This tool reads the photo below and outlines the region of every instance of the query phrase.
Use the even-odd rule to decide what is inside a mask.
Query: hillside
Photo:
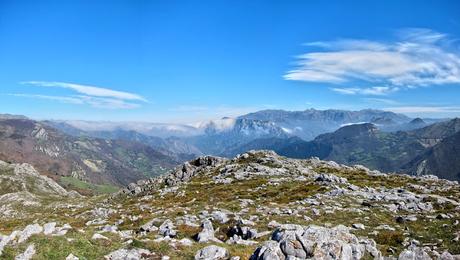
[[[460,180],[460,131],[450,136],[441,140],[440,142],[412,161],[405,165],[406,171],[412,173],[410,174],[419,175],[434,174],[442,178],[454,180]]]
[[[459,144],[454,136],[460,131],[460,119],[454,119],[447,121],[436,123],[416,130],[391,132],[383,131],[374,124],[369,123],[355,124],[344,126],[333,132],[320,135],[311,141],[305,141],[297,137],[283,138],[265,138],[257,139],[227,151],[226,156],[232,156],[253,149],[268,149],[291,158],[300,158],[318,157],[325,160],[330,160],[349,165],[360,164],[370,168],[388,172],[408,173],[417,175],[424,174],[431,174],[453,180],[460,180],[458,174],[460,167],[456,162],[457,151]],[[415,124],[421,124],[420,120],[416,120]]]
[[[460,234],[460,185],[456,182],[438,179],[432,176],[415,177],[386,174],[359,166],[349,167],[317,159],[301,160],[288,159],[267,151],[253,151],[231,159],[206,156],[190,161],[177,168],[168,175],[132,184],[110,198],[106,196],[61,202],[67,207],[45,206],[38,212],[23,208],[23,217],[3,217],[0,223],[0,233],[7,234],[0,238],[2,257],[8,259],[27,253],[38,259],[63,259],[68,257],[83,259],[136,259],[192,259],[277,259],[322,259],[359,259],[455,259],[460,252],[459,242]],[[58,234],[54,227],[67,227],[66,232]]]
[[[106,186],[113,191],[113,186],[122,186],[141,179],[162,174],[173,167],[178,163],[175,159],[141,143],[118,140],[109,140],[85,137],[73,137],[39,122],[26,119],[5,119],[0,121],[0,160],[21,163],[30,163],[41,173],[59,182],[79,191],[89,190],[93,184]]]
[[[180,138],[176,137],[169,137],[163,138],[140,133],[134,130],[126,130],[118,126],[110,130],[83,130],[75,127],[68,123],[61,121],[44,121],[44,123],[65,133],[77,137],[89,137],[113,140],[122,140],[128,142],[135,142],[145,144],[162,153],[176,159],[177,161],[182,162],[193,158],[202,154],[197,148],[185,142]]]
[[[22,209],[26,208],[30,211],[39,211],[44,204],[47,204],[74,198],[82,198],[76,191],[67,191],[53,180],[47,177],[42,175],[38,172],[29,164],[12,164],[0,161],[0,187],[2,187],[0,191],[0,219],[5,218],[21,218],[29,216]]]
[[[382,132],[373,124],[366,123],[364,124],[356,124],[342,127],[334,132],[320,135],[313,140],[308,142],[296,137],[285,139],[258,139],[240,147],[235,148],[227,155],[232,155],[253,149],[266,149],[273,150],[282,155],[292,158],[300,158],[319,157],[320,159],[336,161],[348,165],[361,164],[371,168],[386,171],[398,171],[404,165],[420,154],[424,152],[426,148],[421,144],[416,137],[408,133],[402,131],[394,133]]]

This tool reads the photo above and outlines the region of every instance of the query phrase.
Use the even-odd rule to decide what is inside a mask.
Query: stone
[[[410,247],[402,252],[401,253],[398,258],[398,260],[432,260],[432,258],[428,255],[429,254],[422,249],[422,248],[414,246],[410,246]]]
[[[195,255],[195,260],[224,260],[229,259],[229,252],[225,248],[213,245],[210,245],[198,251]]]
[[[71,229],[73,228],[68,224],[65,224],[61,227],[57,227],[55,231],[52,235],[55,236],[62,236],[66,234],[67,234],[67,232]]]
[[[216,238],[215,239],[214,233],[214,229],[212,223],[209,219],[205,219],[202,223],[201,228],[202,226],[202,230],[201,232],[197,234],[197,241],[201,243],[204,243],[212,241],[215,242],[222,242]]]
[[[179,240],[179,243],[184,246],[191,246],[193,245],[193,241],[187,238],[182,238],[184,239]]]
[[[24,252],[15,257],[15,260],[30,260],[35,254],[36,253],[34,244],[32,244],[28,246]]]
[[[360,223],[355,223],[357,224],[352,224],[352,226],[354,229],[358,229],[363,230],[365,229],[365,226],[364,225]]]
[[[44,232],[43,230],[44,235],[49,235],[53,233],[56,229],[56,222],[49,222],[51,223],[47,223],[43,226]]]
[[[452,256],[449,252],[445,251],[439,256],[439,260],[456,260],[453,255]]]
[[[133,248],[131,249],[120,249],[116,250],[105,256],[103,257],[107,260],[136,260],[151,259],[156,256],[155,255],[155,254],[146,249]]]
[[[174,237],[177,235],[177,231],[176,231],[173,223],[171,220],[167,219],[167,220],[163,222],[163,224],[159,227],[159,231],[160,235],[164,236],[164,237],[168,236],[169,237]]]
[[[275,241],[265,241],[263,245],[256,249],[256,250],[252,255],[249,260],[284,260],[285,256],[281,250],[279,245],[280,244]]]
[[[354,235],[350,233],[348,228],[341,225],[331,228],[322,227],[313,225],[305,226],[289,224],[285,224],[277,228],[272,236],[272,241],[265,243],[254,252],[251,259],[255,260],[260,259],[327,259],[331,256],[334,256],[334,259],[360,259],[364,256],[366,252],[377,258],[381,256],[381,254],[376,247],[375,241],[368,239],[359,239]]]
[[[103,232],[117,233],[118,229],[118,227],[114,225],[107,225],[101,228],[102,233]]]
[[[109,238],[106,238],[108,237],[102,235],[98,233],[95,233],[92,237],[91,239],[94,240],[101,240],[99,239],[105,240],[109,240]]]
[[[157,229],[159,228],[154,225],[155,221],[156,220],[150,220],[150,221],[141,226],[140,229],[141,232],[151,232],[159,230]]]
[[[230,219],[228,218],[227,214],[221,211],[213,211],[212,214],[212,218],[216,221],[222,224],[223,224],[227,223]]]
[[[79,260],[79,258],[75,256],[71,253],[71,254],[68,255],[65,260]]]
[[[18,239],[18,243],[21,243],[25,241],[31,236],[36,234],[40,234],[43,230],[43,227],[38,224],[33,224],[26,226],[22,232],[20,234]]]
[[[10,235],[6,236],[0,236],[0,255],[1,257],[4,247],[14,240],[16,239],[16,237],[20,235],[21,231],[14,230]]]

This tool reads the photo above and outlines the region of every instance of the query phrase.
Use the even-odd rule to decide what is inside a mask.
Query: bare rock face
[[[375,258],[381,257],[381,253],[378,250],[374,241],[369,239],[361,239],[350,233],[348,228],[340,225],[333,228],[328,228],[311,225],[305,226],[286,224],[276,229],[272,236],[272,240],[265,243],[255,251],[251,258],[253,260],[284,259],[362,259],[365,254],[368,253]]]

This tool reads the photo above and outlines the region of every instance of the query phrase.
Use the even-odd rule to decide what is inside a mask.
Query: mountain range
[[[161,174],[179,163],[205,154],[231,157],[249,150],[262,149],[274,150],[281,155],[293,158],[318,157],[325,160],[331,160],[350,165],[361,164],[372,169],[413,174],[433,174],[453,180],[460,179],[458,167],[451,163],[452,167],[438,166],[447,157],[440,151],[458,145],[458,140],[452,136],[460,130],[459,120],[410,118],[404,115],[386,111],[368,109],[358,111],[310,109],[303,111],[264,110],[234,118],[226,118],[198,123],[193,125],[117,122],[66,121],[58,120],[34,121],[21,116],[6,115],[0,122],[3,147],[14,146],[13,153],[1,153],[0,159],[15,162],[26,162],[26,158],[37,158],[36,161],[27,161],[49,176],[62,176],[57,178],[66,180],[70,175],[81,181],[97,184],[124,185],[130,182]],[[40,131],[44,131],[46,138],[40,138]]]

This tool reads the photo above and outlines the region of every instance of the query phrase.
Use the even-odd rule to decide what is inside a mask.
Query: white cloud
[[[139,102],[147,102],[147,100],[141,96],[133,93],[113,90],[105,88],[68,83],[58,82],[34,81],[26,81],[20,83],[22,84],[43,87],[53,87],[70,89],[82,95],[57,96],[34,94],[27,94],[23,93],[15,94],[7,94],[13,96],[31,98],[51,100],[63,103],[85,105],[89,105],[94,108],[115,109],[131,109],[140,107]]]
[[[376,87],[362,88],[335,88],[331,88],[331,90],[337,92],[341,94],[350,95],[358,95],[356,94],[365,95],[373,95],[380,96],[389,94],[389,93],[397,91],[398,89],[397,87],[379,86],[374,86]]]
[[[39,99],[57,101],[63,103],[69,104],[84,105],[89,105],[96,108],[111,109],[131,109],[139,107],[140,105],[135,103],[127,102],[123,100],[116,99],[110,98],[103,98],[87,96],[83,95],[77,96],[57,96],[34,94],[13,93],[11,94],[7,94],[5,95],[20,97]]]
[[[298,56],[297,67],[284,75],[284,79],[311,82],[320,82],[331,83],[340,85],[352,81],[362,81],[368,84],[378,84],[389,85],[388,89],[365,88],[357,91],[353,88],[333,88],[334,91],[344,94],[358,94],[371,95],[388,93],[388,90],[396,91],[404,88],[455,83],[460,83],[460,57],[458,53],[449,50],[445,43],[449,40],[446,35],[426,29],[407,29],[399,32],[399,40],[394,42],[382,42],[363,40],[343,40],[328,42],[314,42],[306,45],[322,48],[322,51],[308,53]]]
[[[14,93],[10,94],[5,94],[9,96],[22,97],[30,98],[41,99],[57,101],[64,103],[73,104],[83,104],[84,102],[80,99],[75,97],[55,96],[44,95],[34,94],[27,94],[18,93]]]
[[[24,81],[26,82],[21,82],[22,84],[38,86],[43,87],[54,87],[70,89],[82,94],[89,96],[98,97],[105,97],[123,100],[133,100],[142,101],[146,102],[147,100],[141,96],[137,94],[126,92],[113,90],[105,88],[92,86],[83,85],[70,83],[58,82],[36,81]]]

